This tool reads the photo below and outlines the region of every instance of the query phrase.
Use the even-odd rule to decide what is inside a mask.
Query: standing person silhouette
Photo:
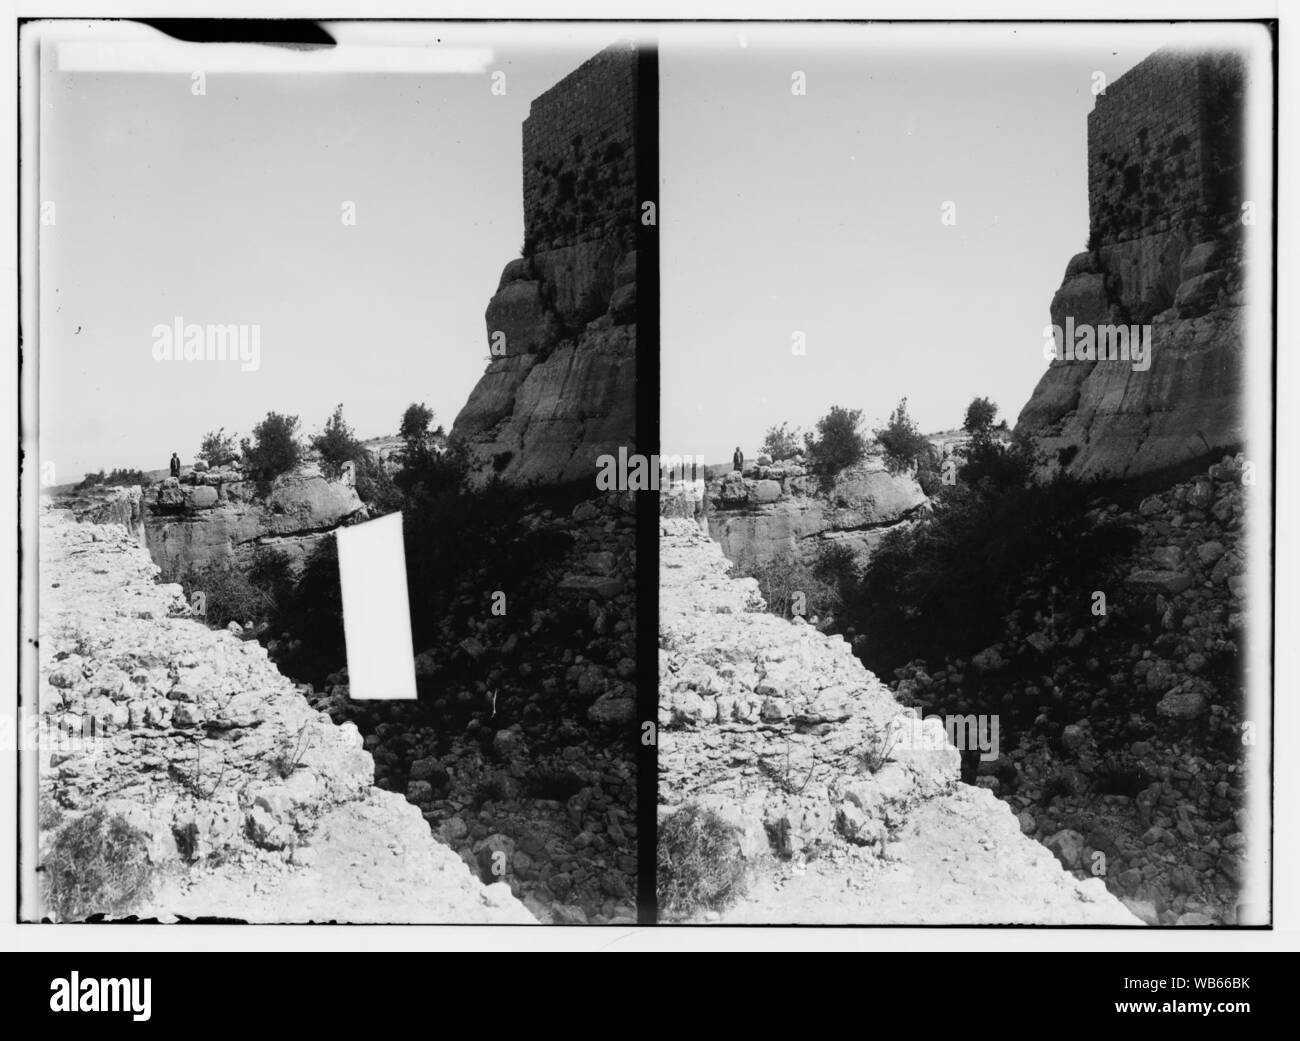
[[[738,445],[733,453],[733,470],[744,473],[743,472],[744,455]]]
[[[170,460],[169,467],[170,475],[175,478],[180,477],[181,467],[181,463],[177,453],[173,452]]]

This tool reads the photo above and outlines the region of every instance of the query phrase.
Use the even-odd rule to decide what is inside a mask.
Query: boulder
[[[1152,552],[1151,559],[1162,570],[1176,570],[1182,562],[1183,558],[1182,550],[1175,546],[1159,547]]]
[[[1174,305],[1180,318],[1193,318],[1205,313],[1214,307],[1225,282],[1225,274],[1220,271],[1211,271],[1186,280],[1179,285],[1175,298]]]
[[[504,267],[497,287],[498,291],[508,284],[516,282],[535,280],[535,275],[530,258],[520,257],[507,262]]]
[[[635,284],[618,287],[611,297],[608,313],[617,324],[624,324],[634,321],[636,317],[636,306],[637,296]]]
[[[183,508],[186,502],[185,496],[174,478],[168,478],[156,492],[154,501],[157,506],[163,508]],[[173,482],[168,485],[167,481]]]
[[[533,354],[546,351],[557,341],[560,331],[558,322],[543,300],[540,283],[536,281],[515,281],[504,285],[491,299],[485,313],[485,319],[489,348],[493,356],[521,354]]]
[[[1225,253],[1223,243],[1216,241],[1208,241],[1196,244],[1186,254],[1182,260],[1180,268],[1181,282],[1186,282],[1199,277],[1219,267]]]
[[[1193,584],[1193,576],[1187,572],[1152,569],[1138,569],[1131,572],[1126,578],[1126,585],[1135,592],[1146,594],[1156,594],[1175,595],[1182,592]]]
[[[538,253],[532,258],[534,267],[546,288],[551,305],[566,329],[575,332],[581,331],[587,323],[606,312],[615,286],[615,275],[625,252],[613,241],[604,237],[593,240]]]
[[[1063,728],[1061,735],[1062,744],[1071,752],[1077,752],[1083,747],[1087,740],[1087,734],[1084,728],[1073,723]]]
[[[609,599],[621,593],[625,586],[622,578],[615,576],[593,575],[570,575],[561,580],[557,587],[559,594],[563,596],[586,598]]]
[[[1219,560],[1224,554],[1225,548],[1221,541],[1211,540],[1200,544],[1196,550],[1197,556],[1202,564],[1212,564]]]
[[[1183,687],[1172,690],[1163,697],[1157,705],[1156,711],[1159,716],[1178,721],[1189,721],[1197,718],[1206,712],[1207,701],[1205,696],[1199,689]]]
[[[188,506],[195,509],[207,509],[215,506],[218,501],[218,492],[216,488],[207,485],[191,487],[185,491],[185,497]]]
[[[588,709],[587,716],[591,722],[607,725],[628,725],[636,719],[636,698],[603,694]]]
[[[715,502],[721,506],[732,508],[748,504],[750,497],[750,486],[738,472],[733,472],[728,474],[710,488],[709,496],[710,502]]]
[[[1075,830],[1063,829],[1050,836],[1044,841],[1044,845],[1058,860],[1065,869],[1072,871],[1078,868],[1083,857],[1085,846],[1084,836]]]

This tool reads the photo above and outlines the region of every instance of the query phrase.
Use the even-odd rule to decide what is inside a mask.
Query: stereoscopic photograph
[[[70,923],[186,923],[611,926],[605,936],[725,937],[723,926],[1234,928],[1273,926],[1277,28],[1276,22],[308,21],[35,19],[19,24],[20,441],[19,918],[37,931]]]
[[[238,22],[162,28],[135,22],[50,22],[24,25],[32,229],[38,258],[24,354],[26,450],[40,487],[27,504],[32,671],[23,706],[41,738],[23,764],[30,805],[23,914],[30,920],[554,924],[637,922],[636,493],[597,485],[603,461],[636,450],[638,175],[641,95],[652,50],[616,27],[322,23],[291,42],[240,41]]]
[[[1270,36],[1262,26],[1098,24],[713,26],[661,47],[663,445],[672,467],[661,503],[657,890],[660,921],[732,924],[1230,926],[1269,923],[1270,770],[1273,74]]]

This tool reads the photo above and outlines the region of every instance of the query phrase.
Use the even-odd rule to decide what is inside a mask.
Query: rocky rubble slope
[[[217,917],[259,922],[399,922],[526,923],[534,921],[504,885],[481,885],[450,850],[432,838],[418,811],[399,797],[373,788],[374,764],[354,726],[337,726],[310,706],[256,644],[205,627],[189,617],[179,586],[156,583],[158,569],[124,526],[74,523],[64,511],[45,510],[40,519],[40,712],[50,737],[40,752],[41,851],[46,856],[62,828],[92,808],[119,814],[145,837],[153,892],[130,910],[142,918]]]
[[[909,717],[882,683],[863,668],[842,639],[823,635],[797,618],[791,623],[765,612],[754,580],[728,578],[729,565],[716,544],[687,518],[661,519],[659,800],[661,818],[691,804],[711,809],[740,829],[751,878],[748,894],[711,920],[752,922],[941,924],[956,923],[1139,924],[1098,880],[1079,881],[1062,870],[1048,851],[1022,835],[1015,817],[988,792],[959,783],[959,755],[938,723]]]
[[[1249,745],[1243,742],[1245,636],[1248,631],[1245,458],[1237,455],[1210,466],[1203,475],[1128,505],[1099,501],[1082,524],[1131,529],[1137,536],[1135,547],[1089,577],[1086,590],[1057,590],[1051,610],[1020,607],[1005,620],[1004,638],[965,661],[913,662],[898,671],[894,688],[901,702],[939,713],[999,713],[1003,754],[997,761],[967,764],[968,779],[996,793],[1017,813],[1023,831],[1045,843],[1078,876],[1091,877],[1100,863],[1107,887],[1151,925],[1234,925],[1246,866]],[[1042,603],[1046,590],[1030,588],[1022,603]],[[1105,614],[1093,614],[1096,591],[1106,594]]]
[[[561,511],[542,507],[526,509],[500,538],[514,544],[531,537],[539,548],[501,615],[486,609],[491,583],[483,573],[466,575],[434,642],[416,656],[419,703],[354,702],[348,696],[346,669],[330,677],[313,703],[359,726],[376,762],[376,784],[402,794],[419,810],[439,840],[451,846],[483,881],[503,880],[541,922],[563,924],[635,923],[637,881],[635,663],[635,497],[610,493]],[[542,559],[542,544],[563,547],[552,559]]]

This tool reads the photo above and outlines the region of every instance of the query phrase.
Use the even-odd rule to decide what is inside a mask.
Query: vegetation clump
[[[57,833],[41,868],[42,885],[45,905],[63,921],[80,921],[97,914],[125,915],[149,894],[152,876],[145,835],[119,815],[110,815],[104,808],[96,808],[63,825]]]
[[[692,805],[679,810],[659,823],[657,855],[657,896],[660,915],[666,920],[680,920],[696,917],[701,911],[722,910],[744,892],[747,872],[742,847],[740,829],[726,821],[715,811]]]
[[[867,442],[861,430],[862,410],[832,406],[829,412],[816,423],[816,433],[804,433],[806,457],[810,470],[828,483],[844,469],[861,461],[866,456]]]

